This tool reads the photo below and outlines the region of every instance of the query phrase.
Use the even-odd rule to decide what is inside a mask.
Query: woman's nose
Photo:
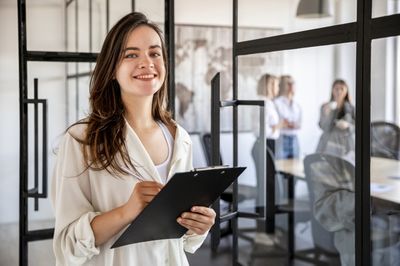
[[[144,56],[140,62],[139,68],[147,68],[145,67],[153,68],[154,66],[154,64],[152,60],[149,56]]]

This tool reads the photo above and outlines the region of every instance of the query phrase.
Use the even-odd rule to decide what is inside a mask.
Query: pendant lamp
[[[297,9],[296,16],[300,18],[320,18],[332,16],[332,5],[330,0],[300,0]]]

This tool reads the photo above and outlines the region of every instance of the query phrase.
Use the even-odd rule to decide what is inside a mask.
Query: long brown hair
[[[155,30],[161,39],[163,57],[166,73],[166,77],[161,87],[153,96],[152,107],[152,115],[155,120],[160,120],[164,123],[170,126],[175,126],[170,113],[166,108],[167,102],[167,78],[168,74],[167,55],[164,41],[161,31],[157,25],[149,21],[144,14],[138,12],[134,12],[125,16],[118,21],[109,32],[106,37],[96,63],[90,83],[90,95],[89,99],[90,107],[90,114],[86,119],[79,121],[73,125],[80,124],[87,124],[86,132],[82,139],[74,136],[82,145],[84,159],[88,168],[95,170],[106,170],[114,175],[127,174],[127,168],[135,169],[128,154],[125,139],[126,123],[124,117],[124,106],[121,96],[120,86],[115,78],[117,67],[123,57],[123,51],[126,45],[128,35],[139,26],[145,25]]]
[[[331,96],[330,101],[333,101],[334,99],[333,90],[336,85],[341,85],[346,87],[347,88],[347,92],[344,100],[346,101],[344,102],[348,102],[351,103],[351,98],[349,92],[349,88],[346,82],[342,79],[336,79],[333,83],[331,89]]]

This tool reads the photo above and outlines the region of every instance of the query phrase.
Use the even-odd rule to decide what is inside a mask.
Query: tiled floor
[[[239,243],[239,261],[244,265],[249,265],[250,261],[252,266],[263,265],[274,266],[287,265],[287,261],[284,255],[277,257],[272,255],[276,252],[276,248],[264,245],[258,245],[258,249],[254,249],[254,244],[241,240]],[[200,249],[194,254],[188,254],[188,258],[191,266],[228,266],[232,265],[231,243],[231,237],[226,237],[221,240],[217,255],[213,256],[210,251],[210,242],[208,238]],[[0,227],[0,266],[9,266],[18,265],[18,224],[2,224]],[[52,252],[52,240],[46,240],[44,241],[37,241],[29,243],[29,266],[51,266],[55,265],[54,256]],[[301,266],[310,265],[294,259],[293,265]],[[297,235],[304,234],[304,228],[300,227]],[[265,238],[261,237],[259,242],[268,242]],[[51,222],[46,222],[45,225],[51,225]],[[255,253],[261,254],[261,256],[255,256]],[[309,245],[304,243],[300,245],[306,246]],[[255,260],[251,260],[252,256]]]

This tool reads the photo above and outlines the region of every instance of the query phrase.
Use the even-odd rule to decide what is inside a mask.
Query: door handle
[[[26,104],[34,104],[34,187],[27,190],[27,196],[34,199],[34,210],[37,211],[39,210],[39,198],[47,198],[48,190],[48,186],[47,181],[48,177],[47,164],[47,99],[38,99],[38,80],[36,77],[34,80],[34,98],[25,100]],[[42,189],[39,193],[39,105],[42,105],[42,166]]]

